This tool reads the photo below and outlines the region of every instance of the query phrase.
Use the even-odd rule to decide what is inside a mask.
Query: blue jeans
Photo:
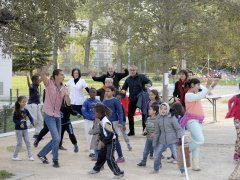
[[[52,161],[57,161],[58,159],[58,155],[59,145],[61,138],[61,119],[56,117],[50,116],[44,113],[44,120],[50,132],[52,139],[48,144],[44,146],[42,150],[40,151],[38,155],[42,157],[42,156],[46,156],[50,151],[52,151],[53,157]]]
[[[142,163],[146,164],[148,156],[148,154],[152,152],[153,150],[153,143],[152,145],[153,141],[152,139],[148,139],[147,137],[145,144],[143,155],[143,158]]]
[[[116,144],[116,149],[118,156],[118,158],[122,158],[123,156],[121,145],[117,137]]]
[[[191,120],[187,122],[187,130],[189,130],[191,134],[191,137],[193,140],[189,145],[190,150],[192,154],[192,158],[199,157],[199,146],[203,144],[204,144],[204,138],[202,130],[202,125],[198,122],[200,121],[195,120]]]
[[[158,144],[156,148],[154,150],[155,154],[154,152],[154,171],[160,171],[158,170],[162,167],[161,162],[161,157],[163,152],[168,148],[170,148],[172,152],[175,159],[176,159],[177,155],[177,153],[176,144],[168,144],[170,145],[164,144]]]

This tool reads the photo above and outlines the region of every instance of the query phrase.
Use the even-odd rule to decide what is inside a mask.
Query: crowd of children
[[[44,123],[44,127],[40,132],[39,129],[41,118],[39,111],[40,97],[38,91],[39,79],[37,75],[32,78],[32,84],[29,83],[29,88],[30,96],[28,106],[26,107],[27,100],[25,96],[20,96],[15,103],[15,108],[13,120],[15,124],[15,128],[17,143],[12,159],[19,162],[21,159],[18,155],[22,145],[22,139],[24,139],[26,145],[29,158],[32,162],[34,160],[28,135],[28,129],[34,126],[35,121],[38,125],[38,129],[35,133],[35,138],[34,146],[37,147],[42,138],[50,131],[55,131],[51,123],[60,119],[61,127],[57,124],[56,134],[51,132],[52,139],[37,156],[47,165],[48,161],[46,156],[50,150],[53,154],[53,167],[59,167],[57,149],[66,150],[63,146],[63,139],[64,133],[66,130],[73,145],[73,150],[76,154],[79,150],[77,140],[74,134],[73,127],[70,119],[70,115],[83,116],[84,120],[84,129],[90,160],[97,162],[89,174],[95,174],[101,172],[106,161],[113,174],[118,178],[124,177],[124,172],[118,167],[118,163],[125,162],[124,154],[120,140],[121,135],[122,136],[130,152],[132,148],[126,129],[126,119],[125,110],[121,101],[123,95],[121,91],[113,86],[113,78],[105,78],[103,88],[96,90],[94,87],[88,88],[86,82],[81,80],[81,73],[79,69],[73,69],[73,79],[70,84],[74,89],[75,96],[78,89],[86,89],[90,96],[85,100],[80,99],[74,104],[70,103],[65,96],[69,95],[68,91],[63,84],[63,79],[59,80],[59,86],[52,84],[52,80],[48,80],[43,76],[43,80],[47,87],[46,91],[49,102],[45,105]],[[158,91],[155,88],[149,91],[149,98],[147,104],[147,119],[144,127],[143,134],[146,138],[145,144],[141,161],[136,165],[140,167],[146,167],[148,156],[154,159],[152,173],[158,173],[162,166],[163,152],[169,148],[171,152],[171,157],[167,158],[170,163],[177,164],[177,147],[182,145],[182,137],[187,129],[190,132],[192,140],[189,145],[192,158],[192,168],[196,171],[200,171],[199,158],[199,146],[204,143],[204,136],[202,130],[202,124],[204,117],[201,101],[217,84],[217,80],[208,79],[206,87],[200,85],[200,81],[195,78],[185,81],[188,90],[184,95],[184,103],[177,101],[170,105],[161,101]],[[234,159],[238,163],[240,159],[240,109],[240,96],[238,95],[229,100],[229,112],[226,117],[229,118],[234,117],[234,122],[237,133],[237,139],[235,148]],[[50,106],[53,97],[49,97],[54,91],[48,87],[56,88],[56,92],[60,93],[57,101],[62,101],[61,106],[56,106],[59,110],[60,114],[54,115],[55,109],[53,109],[53,117],[46,114],[50,111],[45,106]],[[185,175],[185,171],[184,167],[179,167],[181,174]],[[118,158],[115,161],[114,152],[116,150]],[[30,126],[27,125],[27,116],[30,121]],[[132,131],[129,136],[136,135]],[[77,85],[80,81],[83,85]],[[70,97],[74,96],[70,91]],[[96,96],[100,95],[100,100]]]

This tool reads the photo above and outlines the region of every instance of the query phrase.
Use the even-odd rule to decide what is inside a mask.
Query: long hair
[[[160,99],[158,91],[156,89],[152,89],[151,92],[156,96],[155,99],[157,101],[161,100]]]
[[[187,70],[181,69],[183,70],[180,70],[178,74],[183,74],[187,77],[185,78],[188,79],[188,74]]]
[[[102,117],[106,116],[110,116],[112,112],[111,111],[108,107],[101,103],[97,103],[95,107],[94,108],[95,112],[96,112],[102,116]]]
[[[178,118],[179,114],[182,118],[184,116],[185,112],[185,111],[181,103],[177,102],[173,103],[171,106],[171,110],[170,111],[174,116]]]
[[[17,118],[19,119],[23,118],[21,114],[21,108],[19,102],[20,102],[24,99],[28,99],[24,96],[19,96],[17,99],[16,103],[15,101],[15,113]]]

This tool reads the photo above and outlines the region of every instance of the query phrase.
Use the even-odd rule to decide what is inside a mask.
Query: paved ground
[[[105,170],[98,175],[90,176],[86,173],[93,167],[94,163],[89,160],[88,155],[87,148],[84,144],[85,142],[83,128],[83,124],[76,124],[74,128],[80,148],[79,153],[75,154],[72,146],[67,135],[64,139],[64,146],[69,149],[66,151],[60,151],[60,163],[61,167],[57,169],[52,168],[51,164],[47,165],[41,164],[36,155],[39,150],[49,139],[49,135],[40,143],[39,148],[33,148],[33,150],[35,161],[33,162],[28,161],[26,151],[19,154],[24,160],[20,162],[13,162],[11,159],[12,153],[10,150],[15,143],[16,143],[15,136],[0,138],[0,169],[4,169],[19,175],[23,177],[19,179],[31,180],[36,179],[86,179],[111,179],[113,176],[106,164],[105,166]],[[232,119],[226,120],[224,118],[227,108],[226,100],[219,100],[217,108],[219,122],[215,123],[211,123],[212,119],[212,108],[210,103],[205,99],[203,103],[206,116],[207,117],[204,125],[205,143],[201,149],[201,162],[202,172],[194,172],[189,168],[189,175],[191,180],[226,180],[229,175],[234,168],[235,165],[232,161],[233,149],[234,151],[235,132]],[[153,161],[149,160],[146,168],[140,168],[136,166],[141,158],[144,146],[145,138],[141,134],[141,127],[137,127],[137,136],[130,138],[133,147],[133,151],[129,152],[124,142],[122,141],[123,150],[126,162],[119,165],[125,172],[125,179],[129,180],[162,179],[166,180],[185,179],[180,174],[178,170],[177,165],[169,164],[163,160],[163,167],[158,174],[154,175],[149,174],[153,166]],[[51,160],[51,154],[47,157]]]

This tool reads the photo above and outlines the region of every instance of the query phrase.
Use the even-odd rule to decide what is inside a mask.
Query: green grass
[[[0,180],[4,180],[13,176],[14,176],[14,174],[9,172],[5,170],[0,170]]]

